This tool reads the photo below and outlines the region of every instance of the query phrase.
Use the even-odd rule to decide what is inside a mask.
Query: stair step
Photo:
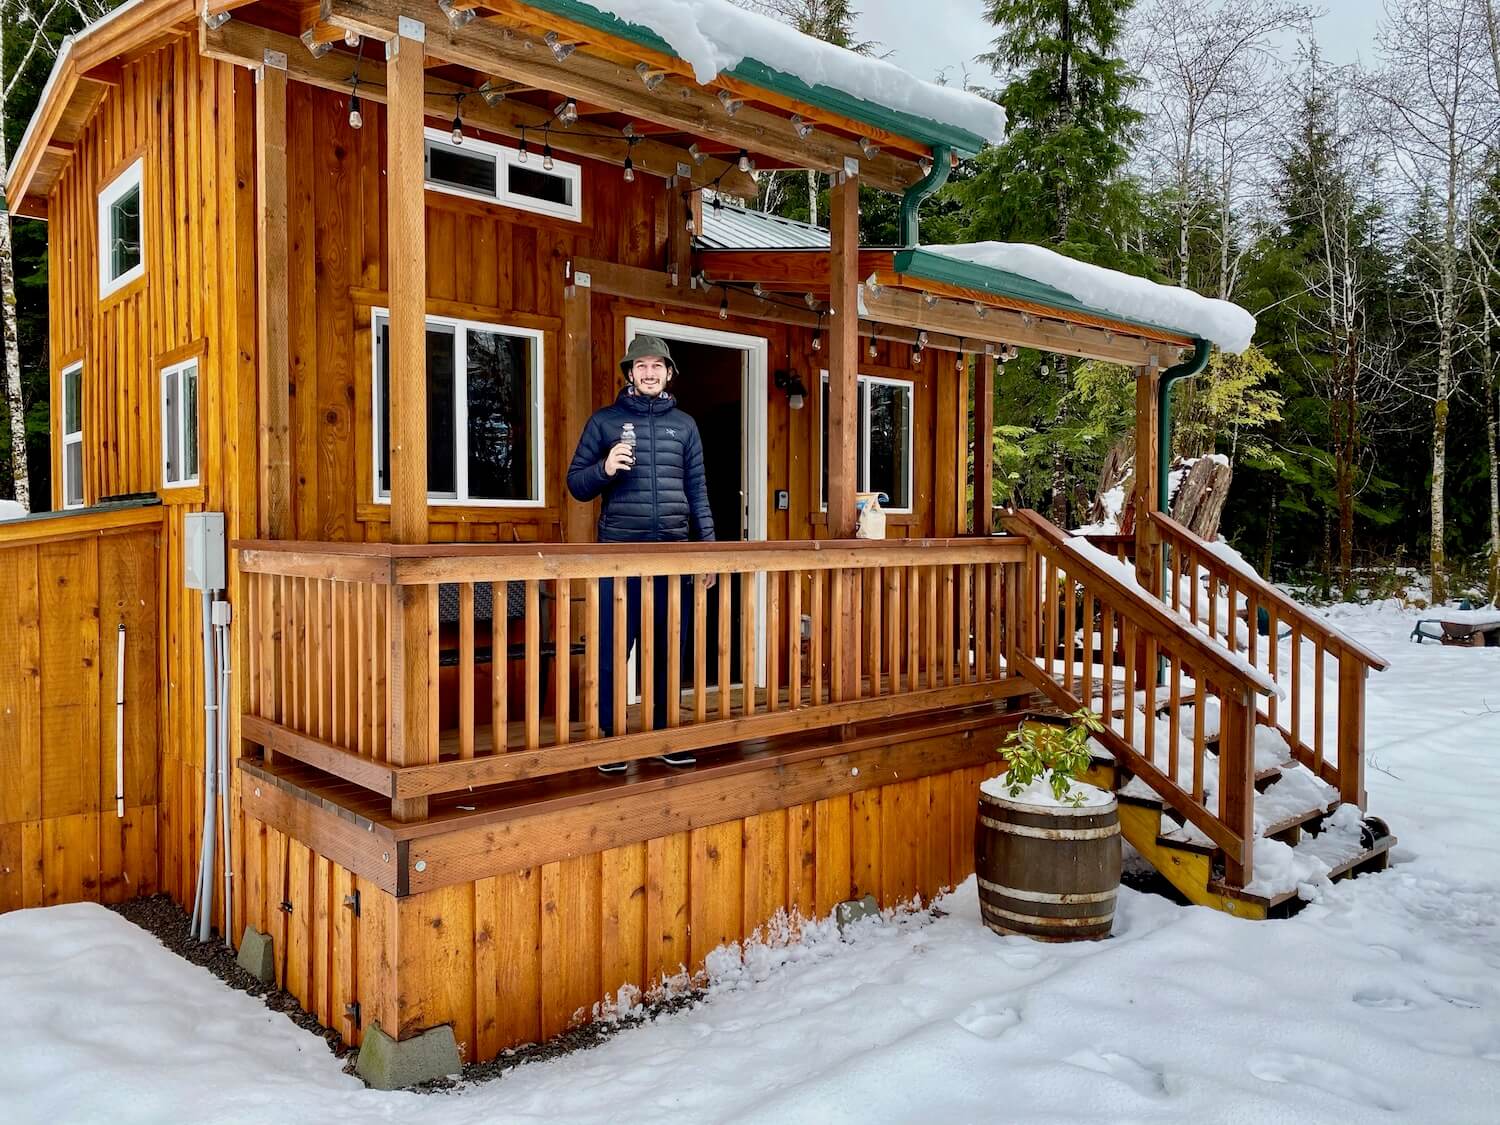
[[[1385,869],[1389,862],[1389,853],[1399,840],[1393,835],[1387,835],[1377,840],[1358,854],[1346,859],[1330,870],[1327,877],[1333,883],[1354,875]],[[1276,917],[1288,917],[1306,904],[1299,898],[1296,888],[1273,896],[1263,896],[1228,886],[1218,877],[1209,882],[1209,890],[1221,896],[1245,902],[1263,908],[1270,915],[1274,912]]]
[[[1339,802],[1335,802],[1326,809],[1315,807],[1285,816],[1267,827],[1259,834],[1262,838],[1278,839],[1284,834],[1319,823],[1341,806]]]

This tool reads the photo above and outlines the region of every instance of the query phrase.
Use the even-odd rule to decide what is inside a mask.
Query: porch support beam
[[[1135,560],[1137,579],[1142,588],[1161,594],[1164,569],[1156,527],[1149,515],[1159,509],[1157,490],[1158,469],[1162,452],[1157,447],[1158,391],[1160,368],[1154,361],[1136,370],[1135,466],[1133,503],[1136,541]]]
[[[575,271],[564,291],[563,309],[562,404],[564,441],[573,442],[582,431],[591,411],[593,363],[591,329],[591,275]],[[565,542],[592,542],[592,505],[575,501],[566,491],[567,460],[558,457],[558,478],[556,484],[565,507],[563,528]]]
[[[418,23],[403,20],[401,33],[387,43],[387,246],[392,248],[389,264],[389,319],[387,333],[390,366],[391,474],[391,537],[395,543],[418,544],[428,542],[428,511],[425,311],[427,297],[424,180],[424,27]],[[392,684],[390,757],[396,765],[429,764],[438,759],[436,590],[431,587],[403,587],[396,590],[391,642]],[[392,800],[392,813],[398,819],[418,819],[428,815],[426,798]]]
[[[284,57],[267,51],[258,70],[255,102],[257,234],[256,253],[257,287],[257,393],[262,412],[257,434],[260,474],[259,535],[271,539],[292,538],[291,507],[289,312],[286,128],[287,76]]]
[[[829,414],[828,423],[828,529],[833,538],[851,538],[855,529],[855,495],[857,488],[857,444],[858,422],[857,395],[858,350],[858,177],[844,172],[830,190]]]
[[[559,63],[541,41],[486,19],[478,19],[461,28],[448,28],[429,45],[432,54],[449,62],[539,88],[645,121],[663,125],[735,149],[741,148],[793,167],[808,167],[831,172],[841,170],[846,159],[860,160],[863,154],[856,140],[820,130],[806,138],[799,137],[789,118],[744,104],[731,118],[713,90],[669,76],[655,91],[647,91],[633,69],[581,50]],[[394,35],[401,12],[411,7],[400,0],[321,0],[320,12],[331,24],[382,39]],[[886,190],[901,191],[921,177],[915,162],[883,152],[867,163],[867,181]],[[440,19],[435,2],[431,8],[432,19]]]
[[[987,537],[993,533],[993,413],[995,380],[997,361],[993,355],[981,354],[976,359],[974,386],[974,535]]]

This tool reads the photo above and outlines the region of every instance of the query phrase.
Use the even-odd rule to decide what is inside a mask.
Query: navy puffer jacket
[[[599,542],[715,540],[715,532],[706,489],[701,439],[694,420],[676,407],[675,399],[666,392],[654,398],[636,395],[626,386],[613,404],[595,412],[586,424],[568,472],[568,488],[575,499],[585,503],[603,495],[597,535]],[[633,423],[637,438],[634,467],[608,477],[603,464],[611,448],[620,441],[625,423]]]

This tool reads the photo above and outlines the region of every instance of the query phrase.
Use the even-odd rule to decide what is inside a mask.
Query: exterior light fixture
[[[774,376],[774,385],[787,394],[789,407],[793,410],[799,410],[803,408],[808,393],[805,385],[798,374],[779,369]]]
[[[357,48],[360,44],[361,37],[359,32],[351,28],[345,30],[344,41],[346,46],[353,48]]]
[[[451,138],[453,145],[461,145],[464,137],[461,120],[457,108],[452,123]]]
[[[554,163],[552,149],[549,142],[544,144],[543,153],[543,161],[542,166],[544,170],[551,171],[554,167]]]

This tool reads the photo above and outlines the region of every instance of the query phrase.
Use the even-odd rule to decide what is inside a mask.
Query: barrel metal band
[[[979,818],[980,823],[999,832],[1033,838],[1055,840],[1083,840],[1108,838],[1119,834],[1119,822],[1100,828],[1061,829],[1047,829],[1001,822],[982,815]]]
[[[979,886],[985,890],[1021,901],[1056,904],[1065,904],[1114,901],[1116,895],[1116,890],[1096,892],[1059,893],[1032,891],[1009,887],[978,877]]]
[[[1113,913],[1098,916],[1078,917],[1066,917],[1040,916],[1016,913],[981,902],[982,913],[987,917],[993,917],[1034,926],[1073,928],[1081,928],[1111,924],[1113,920]]]

